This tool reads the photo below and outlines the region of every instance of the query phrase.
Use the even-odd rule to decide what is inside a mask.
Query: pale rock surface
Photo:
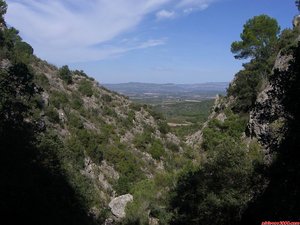
[[[114,216],[115,216],[119,219],[124,218],[126,215],[125,210],[127,203],[133,201],[133,196],[130,194],[124,194],[126,195],[119,196],[111,200],[111,202],[109,204],[110,209]]]

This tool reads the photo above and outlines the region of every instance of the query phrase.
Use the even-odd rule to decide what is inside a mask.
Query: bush
[[[262,77],[260,76],[258,72],[249,70],[243,70],[236,74],[234,83],[231,84],[228,89],[227,92],[229,96],[233,96],[236,98],[233,107],[233,111],[238,112],[249,112],[253,107],[256,100],[258,91],[260,90],[260,86]]]
[[[174,152],[178,152],[179,150],[179,146],[176,144],[170,141],[167,141],[166,143],[166,147]]]
[[[248,202],[252,192],[250,179],[250,175],[252,171],[251,164],[242,145],[229,140],[224,142],[208,155],[207,163],[200,169],[195,171],[191,171],[183,175],[179,180],[171,201],[171,208],[174,213],[173,224],[211,224],[215,225],[222,224],[235,224],[240,218],[240,212],[245,207]]]
[[[84,103],[82,99],[81,100],[80,96],[73,94],[72,96],[71,103],[71,107],[76,110],[78,110],[82,108],[83,108]]]
[[[242,135],[242,134],[246,129],[247,123],[247,119],[241,117],[237,115],[231,114],[232,115],[228,115],[228,117],[224,122],[214,119],[209,122],[208,127],[206,127],[203,131],[203,141],[202,146],[205,150],[209,151],[210,150],[214,150],[217,146],[221,144],[226,140],[230,139],[233,142],[239,141]]]
[[[127,115],[127,118],[119,118],[122,126],[128,129],[132,128],[134,119],[135,117],[135,112],[131,110],[130,110]]]
[[[59,123],[60,121],[59,115],[56,109],[55,108],[50,106],[51,107],[47,107],[45,111],[45,114],[48,118],[50,122],[55,123]]]
[[[101,163],[104,159],[104,155],[102,149],[98,146],[91,148],[89,152],[88,153],[92,160],[94,162],[99,165],[101,164]]]
[[[85,156],[84,152],[85,148],[84,147],[80,141],[76,136],[71,136],[70,138],[66,140],[65,145],[65,150],[63,153],[64,157],[67,162],[72,162],[73,166],[79,167],[80,168],[84,168],[84,160]]]
[[[112,97],[110,95],[106,94],[104,94],[104,96],[103,94],[101,98],[104,102],[109,103],[112,101]]]
[[[74,128],[81,129],[85,128],[84,127],[83,123],[79,116],[78,116],[74,113],[70,113],[70,115],[68,117],[68,125]]]
[[[83,77],[88,78],[87,74],[82,70],[78,71],[80,70],[75,70],[74,72],[75,74]]]
[[[165,120],[161,121],[158,122],[158,127],[159,131],[163,134],[168,134],[166,133],[170,132],[170,128]]]
[[[35,81],[37,84],[38,85],[44,89],[48,90],[50,86],[50,84],[49,79],[45,76],[47,75],[45,75],[41,73],[42,74],[39,74],[35,75],[34,80],[35,78]]]
[[[139,181],[145,177],[141,169],[143,166],[141,160],[136,156],[129,152],[124,145],[118,143],[118,146],[114,146],[100,145],[99,147],[103,152],[104,159],[113,164],[118,172],[120,173],[120,177],[117,183],[114,188],[119,195],[124,194],[129,192],[130,187],[132,187],[135,182]]]
[[[140,111],[142,109],[142,105],[137,103],[131,103],[129,107],[131,107],[129,108],[135,111]]]
[[[81,93],[88,97],[90,97],[94,94],[93,90],[93,86],[91,82],[85,79],[84,79],[80,81],[78,89]]]
[[[117,117],[117,115],[115,111],[111,108],[107,106],[104,106],[102,113],[105,117],[106,116]]]
[[[150,132],[146,130],[142,133],[138,135],[134,138],[133,142],[136,148],[140,149],[141,150],[146,150],[148,147],[150,143],[152,143],[153,140],[151,136],[151,132]]]
[[[66,105],[69,101],[68,97],[66,93],[57,91],[53,91],[50,96],[50,104],[52,104],[55,108],[59,109]]]
[[[62,67],[61,67],[58,72],[59,77],[68,84],[72,84],[73,80],[72,82],[72,74],[67,65],[66,65]]]
[[[160,140],[157,140],[156,138],[152,144],[149,150],[149,152],[154,159],[159,160],[163,155],[164,157],[165,153],[164,147]]]

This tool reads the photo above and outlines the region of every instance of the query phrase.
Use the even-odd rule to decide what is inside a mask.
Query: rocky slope
[[[176,154],[180,157],[182,150],[180,141],[174,134],[168,133],[168,128],[163,118],[146,106],[134,104],[125,97],[104,88],[98,83],[81,72],[70,72],[72,83],[68,84],[60,78],[60,73],[59,69],[37,59],[30,65],[36,75],[37,82],[44,90],[42,94],[43,109],[39,113],[43,116],[46,126],[59,135],[60,139],[64,142],[71,154],[78,154],[76,161],[68,159],[69,155],[62,159],[65,165],[69,164],[66,168],[77,189],[78,180],[87,178],[87,182],[91,184],[93,194],[101,204],[91,205],[91,212],[96,218],[100,214],[103,207],[107,208],[112,205],[116,197],[130,191],[136,183],[145,179],[152,179],[157,175],[174,169],[172,161]],[[113,217],[124,218],[124,205],[121,213],[113,213],[119,210],[111,206]]]
[[[72,71],[66,66],[59,68],[41,60],[32,54],[33,50],[27,43],[23,42],[14,29],[2,26],[0,35],[11,32],[14,39],[7,38],[1,45],[0,54],[0,61],[1,75],[9,73],[12,67],[20,66],[28,69],[38,87],[43,91],[31,101],[32,114],[28,121],[38,121],[41,132],[38,137],[40,146],[51,146],[54,154],[62,168],[62,172],[83,203],[90,216],[100,224],[106,220],[110,221],[119,220],[125,216],[126,200],[119,208],[118,197],[129,196],[135,206],[141,204],[145,205],[141,209],[141,215],[149,215],[150,209],[150,202],[145,204],[144,199],[135,200],[134,192],[141,191],[135,187],[144,182],[154,182],[157,177],[170,176],[183,166],[188,163],[188,159],[184,155],[184,145],[177,136],[169,132],[169,128],[163,117],[145,105],[134,104],[126,97],[110,91],[88,76],[82,71]],[[169,184],[157,181],[152,195],[157,195],[156,199],[150,200],[157,202],[164,197],[164,192],[167,192]],[[24,45],[24,50],[17,49],[17,45]],[[51,161],[45,163],[51,167]],[[5,43],[12,42],[11,46]]]

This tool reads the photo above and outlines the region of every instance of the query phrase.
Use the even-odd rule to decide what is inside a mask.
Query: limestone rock
[[[149,225],[159,225],[159,219],[153,217],[149,217]]]
[[[227,117],[224,112],[219,113],[216,117],[216,119],[222,122],[224,122],[227,118]]]
[[[7,69],[11,66],[11,62],[9,60],[5,59],[4,59],[0,61],[0,68],[3,69]]]
[[[109,206],[113,215],[120,219],[120,218],[124,218],[126,215],[125,210],[127,203],[133,201],[133,196],[131,194],[127,194],[114,198],[109,204]]]
[[[193,147],[197,147],[201,146],[201,145],[203,141],[203,135],[202,130],[200,130],[191,135],[186,138],[186,144],[189,146]]]
[[[180,141],[178,137],[175,135],[171,133],[167,133],[166,138],[167,136],[167,141],[171,142],[179,146],[180,145]]]
[[[300,15],[296,15],[298,16],[295,16],[293,20],[293,24],[294,28],[298,28],[300,31]]]

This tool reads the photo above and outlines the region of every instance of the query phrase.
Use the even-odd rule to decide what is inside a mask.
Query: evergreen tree
[[[252,58],[261,59],[266,59],[273,54],[275,49],[274,45],[278,39],[278,35],[280,31],[280,28],[276,20],[266,15],[259,15],[261,16],[256,16],[246,22],[243,31],[241,35],[241,41],[237,41],[232,43],[231,50],[235,54],[235,58],[240,59]]]

